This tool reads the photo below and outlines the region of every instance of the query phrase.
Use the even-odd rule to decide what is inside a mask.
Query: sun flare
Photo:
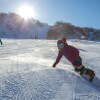
[[[19,15],[25,19],[28,19],[35,16],[35,12],[34,12],[33,8],[27,5],[22,5],[24,6],[19,7],[18,12]]]

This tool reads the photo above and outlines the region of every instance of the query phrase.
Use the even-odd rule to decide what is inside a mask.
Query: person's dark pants
[[[78,57],[73,64],[75,67],[75,71],[80,73],[80,75],[86,74],[87,75],[90,77],[90,82],[92,78],[93,79],[95,75],[94,71],[90,69],[86,68],[82,65],[82,61],[81,57]],[[81,66],[81,67],[80,68],[80,66]]]
[[[75,65],[75,70],[77,73],[78,71],[81,76],[84,74],[88,75],[89,77],[89,81],[92,82],[92,81],[95,76],[95,72],[93,70],[86,68],[82,65],[82,61],[81,57],[79,57],[74,61],[76,62],[72,63],[74,67]]]
[[[80,56],[78,57],[77,57],[75,61],[72,63],[74,67],[75,66],[77,68],[81,66],[82,64],[82,60]]]
[[[77,57],[75,61],[71,64],[73,64],[74,67],[75,65],[75,70],[76,72],[80,72],[80,74],[81,76],[84,72],[85,68],[82,64],[82,60],[80,56],[78,57]]]
[[[3,44],[2,41],[0,41],[1,45]]]

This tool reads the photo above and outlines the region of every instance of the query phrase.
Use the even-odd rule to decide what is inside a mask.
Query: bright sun
[[[33,8],[27,5],[22,5],[24,6],[19,7],[18,12],[18,14],[24,18],[24,19],[28,19],[35,16],[35,11],[34,13]]]

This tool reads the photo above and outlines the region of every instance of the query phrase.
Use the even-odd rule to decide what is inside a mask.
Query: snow
[[[0,100],[100,100],[100,88],[97,88],[85,80],[81,78],[78,74],[74,72],[74,69],[70,62],[69,62],[63,57],[60,62],[56,67],[57,68],[52,68],[52,65],[56,59],[58,50],[56,46],[56,40],[37,40],[25,39],[23,40],[6,39],[2,40],[4,45],[0,46]],[[84,65],[88,68],[90,68],[95,71],[97,77],[100,79],[100,74],[99,76],[100,70],[100,42],[85,41],[75,40],[69,40],[68,43],[76,47],[80,50],[80,54],[83,59],[83,61]]]

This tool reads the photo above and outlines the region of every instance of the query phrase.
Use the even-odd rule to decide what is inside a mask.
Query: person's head
[[[65,45],[63,40],[62,39],[57,41],[57,46],[59,50],[63,50],[64,49],[64,45]]]
[[[63,38],[57,41],[57,45],[59,50],[63,50],[66,45],[68,45],[66,41],[66,38],[64,36]]]

